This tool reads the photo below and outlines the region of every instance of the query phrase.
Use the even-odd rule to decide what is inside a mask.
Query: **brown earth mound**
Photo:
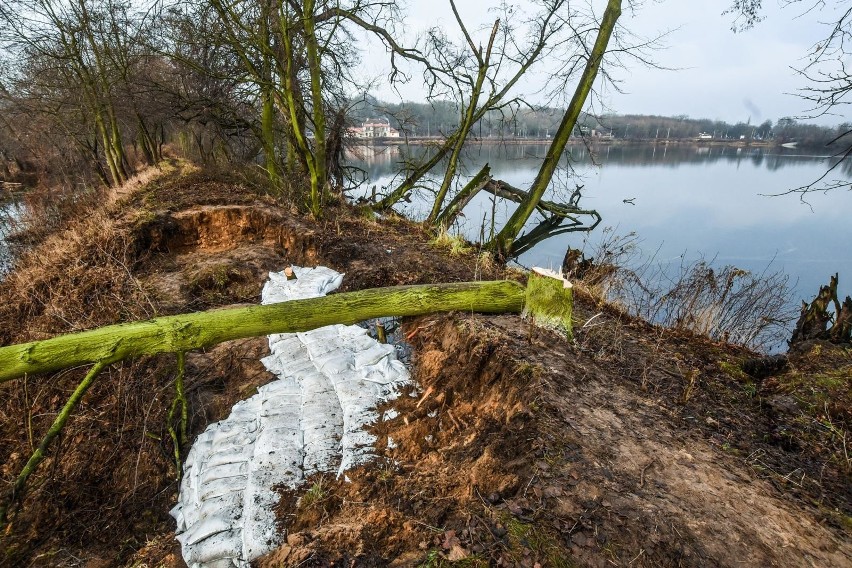
[[[852,352],[818,343],[791,358],[789,370],[758,383],[738,367],[754,354],[698,337],[666,331],[629,318],[580,294],[576,343],[530,327],[517,317],[443,316],[408,321],[405,330],[415,348],[415,373],[421,393],[397,400],[398,418],[376,425],[384,458],[348,474],[349,482],[321,476],[296,492],[284,492],[279,512],[287,544],[258,563],[263,566],[496,565],[845,566],[852,562],[849,540],[852,490],[847,442]],[[120,321],[246,302],[256,303],[267,272],[292,264],[324,264],[346,273],[344,290],[414,283],[513,277],[472,252],[454,256],[431,244],[421,228],[391,217],[379,223],[343,206],[332,208],[324,221],[305,220],[232,178],[198,172],[171,174],[121,197],[30,252],[0,287],[0,344],[12,343]],[[176,471],[166,418],[173,395],[174,361],[165,357],[117,365],[94,386],[39,471],[0,546],[0,566],[183,566],[167,512],[176,499]],[[259,362],[267,343],[263,338],[234,342],[187,356],[191,438],[272,377]],[[85,370],[74,370],[0,385],[5,408],[0,420],[0,476],[11,483]]]
[[[260,566],[435,566],[462,560],[465,566],[846,566],[852,561],[848,529],[836,524],[838,518],[803,504],[789,488],[803,480],[789,480],[757,464],[771,462],[804,473],[807,461],[776,446],[759,444],[760,426],[741,414],[759,413],[744,399],[739,409],[726,406],[740,389],[716,369],[712,356],[727,355],[719,346],[708,349],[707,358],[688,361],[702,365],[698,381],[673,376],[673,360],[689,357],[689,347],[668,352],[667,360],[644,361],[646,343],[634,328],[625,330],[620,338],[645,373],[613,373],[612,362],[589,355],[603,346],[587,336],[579,338],[580,350],[553,334],[521,325],[516,317],[460,315],[422,318],[406,326],[416,345],[416,375],[425,395],[395,403],[400,417],[374,427],[382,440],[393,440],[379,463],[349,473],[349,482],[318,477],[308,489],[284,493],[279,512],[288,543],[261,561]],[[849,515],[849,486],[838,480],[822,498],[824,507],[838,506]],[[757,430],[737,435],[743,427]]]

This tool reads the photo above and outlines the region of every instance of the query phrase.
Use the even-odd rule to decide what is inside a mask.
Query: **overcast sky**
[[[732,16],[722,14],[732,0],[667,0],[660,2],[648,0],[634,14],[626,9],[620,23],[639,36],[652,37],[671,30],[665,41],[667,49],[655,52],[654,59],[662,66],[676,70],[651,69],[636,65],[617,73],[624,95],[608,89],[604,94],[604,102],[613,112],[670,115],[685,114],[695,118],[721,119],[731,122],[751,120],[755,124],[768,119],[802,115],[808,108],[806,102],[793,95],[805,82],[791,67],[799,65],[815,43],[826,35],[826,27],[819,22],[829,19],[832,12],[805,14],[796,6],[781,8],[778,0],[764,0],[764,20],[752,30],[735,34],[731,30]],[[408,0],[405,36],[410,37],[432,25],[441,25],[453,30],[455,26],[448,0]],[[475,23],[471,28],[482,27],[494,19],[486,11],[499,0],[456,0],[465,21]],[[420,86],[410,85],[400,90],[404,99],[422,99]],[[823,117],[816,122],[825,124],[837,124],[852,117]],[[383,99],[391,98],[393,92],[384,86],[376,92]],[[367,55],[364,62],[374,73],[377,68],[371,56]],[[599,14],[603,1],[594,0]]]

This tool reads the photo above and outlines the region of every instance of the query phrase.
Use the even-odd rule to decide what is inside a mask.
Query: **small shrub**
[[[792,304],[789,277],[780,271],[771,271],[771,264],[758,274],[730,265],[719,267],[712,260],[698,259],[691,262],[681,255],[679,265],[663,264],[653,258],[643,258],[639,247],[640,241],[634,232],[620,237],[610,228],[606,228],[603,241],[592,252],[592,258],[573,263],[579,267],[578,283],[599,300],[612,302],[629,314],[669,328],[688,330],[722,341],[738,344],[754,349],[770,349],[786,339],[797,311]]]
[[[300,499],[299,504],[299,508],[310,508],[324,501],[327,496],[327,492],[324,486],[324,480],[321,478],[314,482],[311,486]]]

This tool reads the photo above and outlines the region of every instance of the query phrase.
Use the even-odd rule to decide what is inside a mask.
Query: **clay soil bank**
[[[803,346],[777,376],[757,380],[740,371],[740,364],[755,355],[740,348],[648,325],[592,298],[579,283],[575,342],[530,326],[517,316],[437,315],[401,322],[411,347],[417,391],[393,403],[400,415],[373,427],[380,440],[378,461],[348,473],[349,481],[319,475],[294,492],[283,491],[278,510],[283,545],[256,563],[268,566],[852,566],[852,472],[849,405],[852,356],[850,349],[819,342]],[[330,206],[323,221],[306,219],[236,176],[175,167],[148,183],[133,185],[104,198],[100,207],[30,250],[0,287],[0,344],[16,343],[110,323],[257,301],[267,273],[287,266],[323,264],[346,273],[343,290],[402,284],[524,277],[468,250],[451,254],[417,226],[392,217],[377,221],[343,205]],[[174,451],[166,423],[175,377],[175,360],[164,356],[118,364],[94,386],[39,472],[0,545],[0,566],[183,566],[168,512],[177,497]],[[190,399],[190,439],[272,378],[258,361],[268,352],[264,338],[229,343],[188,355],[187,392]],[[6,486],[17,474],[85,370],[81,369],[1,385],[0,474]]]

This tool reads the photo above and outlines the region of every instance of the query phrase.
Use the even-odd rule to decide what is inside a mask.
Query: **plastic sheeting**
[[[209,426],[198,438],[186,456],[178,503],[171,512],[177,523],[177,538],[181,543],[184,560],[192,568],[248,567],[250,561],[272,550],[278,543],[274,509],[279,497],[272,488],[278,484],[294,487],[315,472],[342,472],[373,457],[374,437],[363,428],[378,419],[375,407],[382,401],[396,398],[399,388],[410,381],[406,367],[397,360],[393,346],[380,344],[366,335],[368,330],[355,326],[334,325],[303,333],[270,335],[270,355],[261,361],[279,379],[258,389],[257,395],[236,404],[228,418]],[[293,267],[297,279],[288,281],[284,273],[271,273],[261,295],[264,304],[321,296],[338,288],[344,275],[324,267],[310,268]]]

